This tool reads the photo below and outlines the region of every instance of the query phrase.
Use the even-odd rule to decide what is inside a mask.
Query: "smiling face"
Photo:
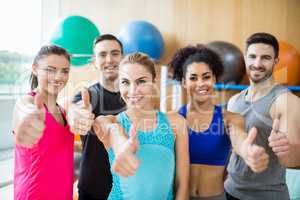
[[[119,77],[119,87],[121,95],[127,106],[127,109],[132,109],[141,111],[146,110],[153,109],[153,97],[155,93],[154,86],[155,88],[154,78],[151,72],[144,66],[140,64],[136,63],[127,63],[120,66]]]
[[[51,55],[46,55],[41,58],[37,63],[33,65],[33,72],[37,77],[39,90],[40,90],[52,95],[57,95],[61,91],[68,81],[70,68],[70,64],[67,58],[63,55],[49,54]]]
[[[247,73],[249,78],[252,83],[259,83],[264,81],[270,78],[272,75],[274,67],[278,62],[278,58],[275,57],[275,53],[273,47],[270,45],[262,43],[254,43],[249,46],[246,53],[245,57],[246,67]]]
[[[205,102],[211,99],[212,94],[213,96],[214,88],[214,84],[216,83],[216,79],[213,73],[207,64],[203,62],[198,63],[194,62],[187,66],[187,68],[183,82],[184,89],[185,88],[186,88],[189,99],[196,102],[201,103]]]
[[[95,59],[95,63],[96,67],[100,69],[103,76],[105,80],[115,81],[118,77],[118,70],[119,64],[123,56],[122,53],[120,44],[117,41],[113,40],[104,40],[97,43],[94,48]]]

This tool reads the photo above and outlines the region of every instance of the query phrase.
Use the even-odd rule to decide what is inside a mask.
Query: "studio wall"
[[[300,51],[300,0],[87,0],[44,0],[43,6],[44,10],[47,10],[46,15],[43,19],[44,39],[57,19],[70,15],[80,15],[88,18],[94,22],[102,33],[109,33],[118,34],[122,26],[133,20],[145,20],[150,22],[158,28],[163,36],[165,43],[165,52],[161,60],[160,64],[166,64],[177,49],[188,44],[205,43],[217,40],[221,40],[233,43],[243,51],[245,39],[251,34],[255,32],[269,32],[275,35],[279,40],[288,42]],[[91,66],[86,68],[74,69],[71,75],[71,81],[75,82],[87,80],[92,81],[97,79],[97,75],[94,68]],[[49,5],[52,5],[53,12],[48,11]],[[82,72],[88,74],[82,77]],[[48,17],[54,12],[54,16]]]

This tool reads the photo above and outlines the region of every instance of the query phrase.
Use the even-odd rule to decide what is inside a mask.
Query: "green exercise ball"
[[[86,18],[81,16],[70,16],[61,20],[55,28],[50,38],[50,43],[60,46],[64,48],[72,55],[71,64],[74,66],[80,66],[84,65],[88,63],[93,53],[93,42],[96,37],[100,35],[99,31],[93,22]]]

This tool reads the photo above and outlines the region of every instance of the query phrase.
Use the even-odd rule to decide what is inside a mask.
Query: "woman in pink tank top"
[[[70,56],[64,49],[54,45],[49,45],[41,48],[34,60],[32,67],[31,86],[32,92],[20,98],[16,104],[13,115],[13,130],[16,142],[15,149],[14,193],[14,200],[71,200],[73,191],[73,152],[74,136],[70,131],[69,125],[67,124],[65,112],[56,102],[58,93],[62,90],[68,80],[70,67]]]

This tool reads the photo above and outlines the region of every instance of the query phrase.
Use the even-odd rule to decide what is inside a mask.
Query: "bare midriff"
[[[216,166],[197,164],[191,164],[190,167],[190,196],[195,197],[207,197],[216,196],[222,194],[224,191],[224,175],[225,167],[223,166]]]

